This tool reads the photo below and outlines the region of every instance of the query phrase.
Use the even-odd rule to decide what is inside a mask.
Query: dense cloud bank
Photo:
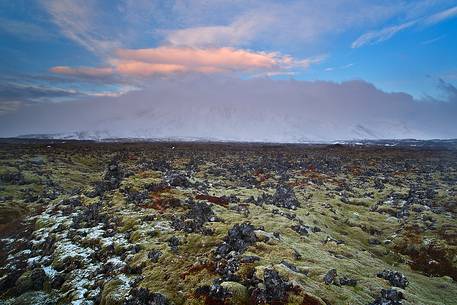
[[[77,131],[98,131],[107,137],[167,138],[171,137],[204,138],[222,140],[287,142],[379,138],[457,138],[457,111],[456,88],[448,84],[442,86],[449,96],[449,101],[419,101],[404,93],[386,93],[363,81],[351,81],[340,83],[320,81],[307,81],[256,79],[246,80],[202,77],[154,80],[143,90],[133,91],[118,97],[96,97],[78,101],[29,105],[2,115],[0,121],[0,137],[28,134],[42,134],[65,133]]]

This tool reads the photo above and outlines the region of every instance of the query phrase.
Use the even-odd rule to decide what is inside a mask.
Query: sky
[[[0,0],[0,138],[28,134],[52,134],[75,133],[105,137],[179,138],[200,138],[220,140],[290,142],[377,138],[457,138],[457,1],[437,0],[395,1],[333,0],[324,1],[304,0],[182,0],[178,1],[134,0]]]

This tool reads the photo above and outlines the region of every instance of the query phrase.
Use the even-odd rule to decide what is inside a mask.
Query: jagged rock
[[[77,215],[73,217],[73,228],[89,227],[93,227],[98,225],[99,223],[106,222],[107,218],[106,215],[100,213],[101,211],[101,204],[94,204],[82,207],[82,211],[77,214]]]
[[[157,250],[153,250],[148,253],[148,257],[152,262],[156,263],[159,259],[162,254],[162,252]]]
[[[335,280],[337,276],[337,270],[335,269],[330,269],[325,275],[323,281],[328,285],[334,283]]]
[[[119,162],[117,159],[113,159],[108,165],[103,176],[103,179],[108,187],[111,189],[117,188],[119,186],[120,182],[124,176],[124,174],[121,169]]]
[[[294,191],[291,187],[284,183],[285,184],[279,184],[276,189],[274,195],[269,195],[264,193],[259,197],[255,200],[254,198],[248,199],[248,202],[252,202],[257,205],[261,205],[264,203],[274,205],[280,207],[294,210],[300,207],[300,203],[297,199]]]
[[[149,195],[149,191],[147,190],[135,191],[130,188],[126,188],[124,191],[124,194],[126,197],[127,202],[130,202],[136,204],[142,204],[146,203],[150,200]]]
[[[180,240],[175,236],[171,237],[168,241],[168,244],[172,251],[172,252],[176,253],[178,251],[178,247],[180,244]]]
[[[117,158],[113,158],[110,162],[106,167],[101,181],[95,183],[93,190],[88,192],[86,195],[91,198],[102,195],[105,191],[109,191],[118,188],[121,182],[125,175],[121,168],[121,167]]]
[[[357,284],[357,280],[345,277],[344,275],[343,277],[339,278],[338,281],[339,285],[354,286],[358,285]]]
[[[375,299],[376,300],[368,305],[401,305],[402,303],[402,299],[404,299],[403,293],[394,289],[390,288],[391,289],[382,289],[380,295],[381,293],[381,296]]]
[[[163,295],[159,293],[152,293],[148,290],[144,288],[135,288],[130,291],[130,292],[129,296],[125,302],[124,301],[124,305],[169,305],[170,303],[167,298]]]
[[[301,235],[308,235],[309,233],[308,231],[309,227],[299,224],[298,225],[294,225],[290,228],[296,232]]]
[[[252,292],[251,297],[255,304],[274,303],[272,304],[278,303],[285,302],[287,298],[287,292],[291,287],[291,285],[280,277],[277,271],[272,269],[265,269],[263,282],[265,288],[256,287]]]
[[[382,278],[389,281],[392,286],[398,287],[404,289],[405,289],[408,284],[409,283],[407,279],[402,273],[394,271],[389,270],[385,270],[383,271],[378,273],[376,277]]]
[[[306,272],[302,272],[298,267],[287,261],[283,260],[281,262],[282,266],[283,265],[289,269],[290,270],[294,272],[299,273],[306,274]]]
[[[168,180],[169,185],[173,186],[174,187],[181,187],[186,188],[190,186],[191,184],[186,176],[177,173],[172,175],[171,175]]]
[[[227,256],[230,252],[234,251],[238,253],[242,253],[251,245],[257,241],[257,239],[254,231],[255,227],[248,223],[244,223],[242,224],[236,224],[229,230],[227,235],[224,239],[223,243],[217,247],[215,251],[216,255],[223,257]]]
[[[236,257],[232,257],[228,259],[224,259],[217,261],[215,271],[220,275],[223,280],[228,281],[238,281],[239,277],[235,274],[238,269],[239,269],[240,263],[238,258]]]
[[[232,296],[232,293],[226,288],[219,284],[215,284],[211,285],[207,285],[197,288],[195,293],[197,297],[201,297],[201,296],[205,297],[206,301],[205,303],[210,304],[223,304],[225,300],[231,296]]]
[[[212,210],[210,205],[203,202],[196,202],[198,203],[191,202],[191,210],[187,213],[179,218],[175,218],[172,223],[172,226],[177,230],[184,231],[190,233],[195,232],[199,232],[208,235],[212,234],[212,230],[204,227],[204,224],[207,222],[217,221],[218,220],[215,216]]]

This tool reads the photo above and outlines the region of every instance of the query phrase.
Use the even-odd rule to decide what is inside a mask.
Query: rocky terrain
[[[424,305],[457,304],[457,151],[452,147],[395,147],[340,145],[296,145],[165,143],[104,143],[69,141],[21,141],[5,141],[0,144],[0,304],[100,304],[104,305],[177,304],[206,304],[399,305]]]

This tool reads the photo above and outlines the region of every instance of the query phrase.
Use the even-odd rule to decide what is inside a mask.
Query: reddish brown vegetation
[[[215,268],[213,263],[209,262],[211,263],[202,264],[198,264],[190,266],[190,268],[186,271],[180,274],[181,279],[185,279],[188,275],[194,274],[206,269],[207,270],[212,273],[213,273]]]
[[[205,200],[212,203],[225,207],[228,207],[229,202],[229,198],[228,198],[224,196],[220,197],[207,195],[199,194],[195,196],[195,199],[200,200]]]

